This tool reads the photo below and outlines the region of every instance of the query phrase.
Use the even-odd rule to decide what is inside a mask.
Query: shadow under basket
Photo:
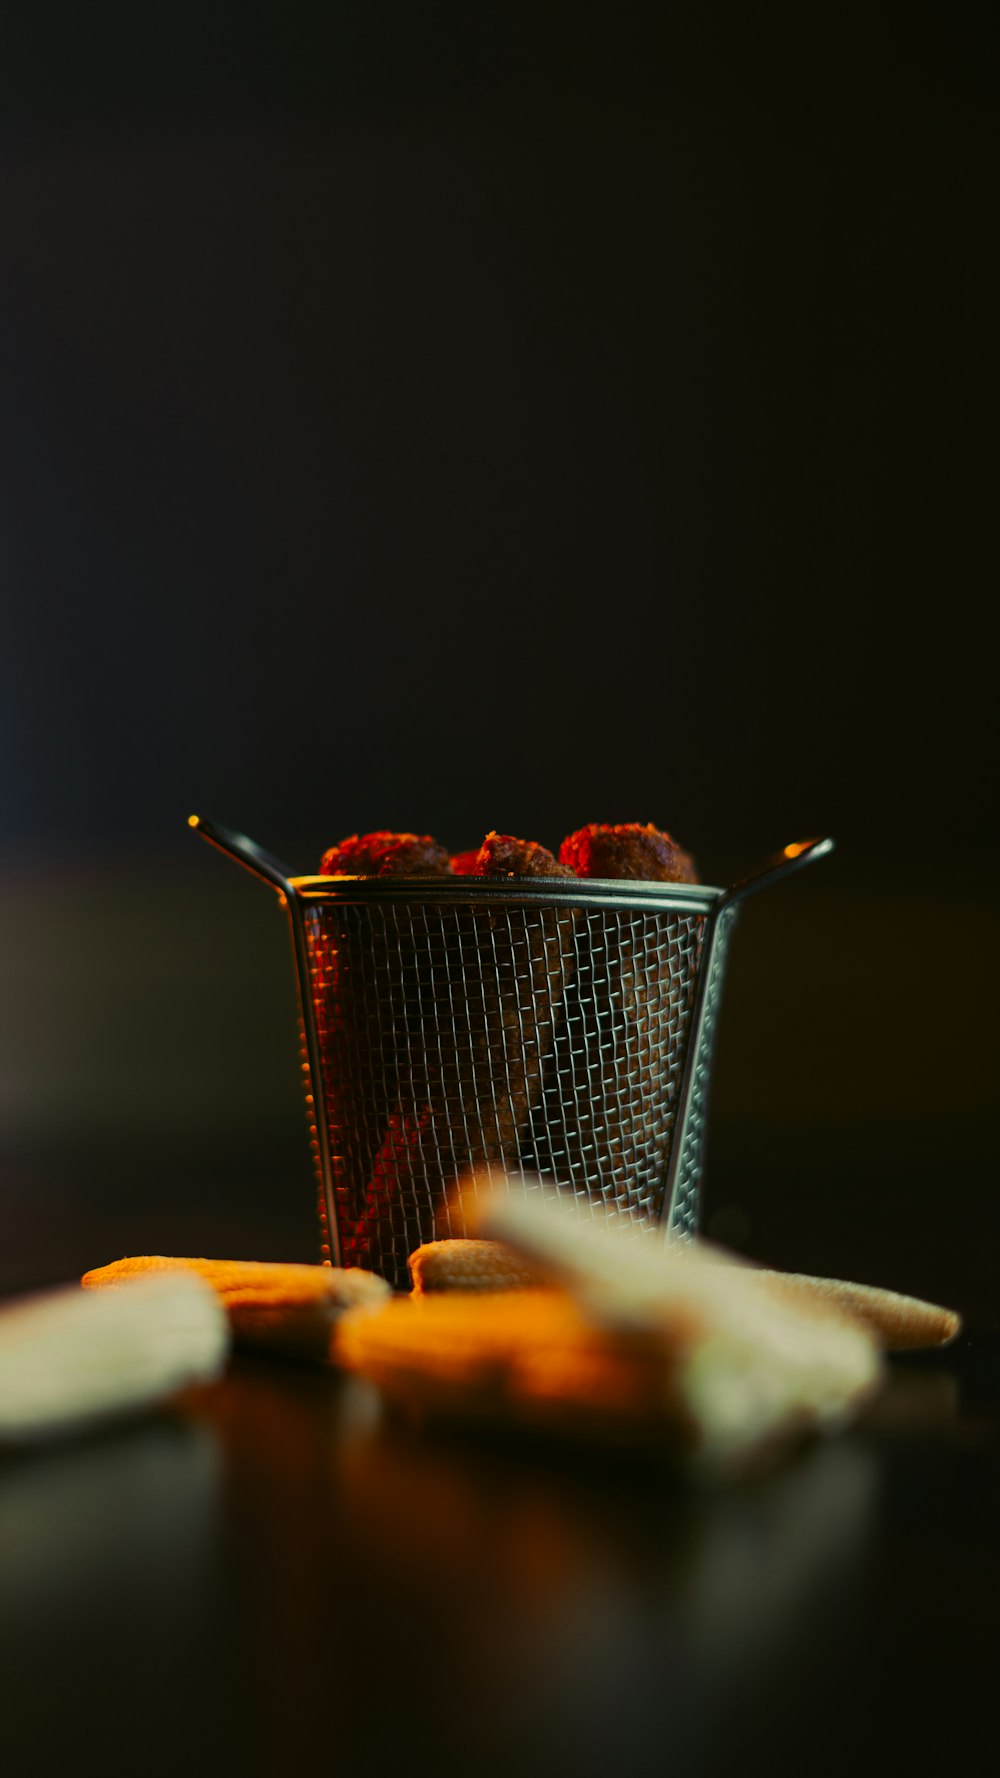
[[[760,874],[728,890],[697,885],[574,879],[295,877],[247,837],[192,816],[191,826],[276,889],[288,914],[298,977],[302,1057],[325,1262],[370,1267],[402,1289],[408,1284],[407,1256],[423,1242],[466,1233],[453,1189],[472,1168],[481,1177],[539,1176],[584,1198],[612,1203],[640,1224],[661,1224],[669,1238],[684,1238],[697,1230],[708,1086],[720,994],[729,943],[742,897],[833,848],[829,839],[789,846]]]

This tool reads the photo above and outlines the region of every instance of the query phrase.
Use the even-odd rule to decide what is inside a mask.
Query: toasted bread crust
[[[194,1272],[213,1288],[227,1312],[234,1338],[240,1345],[321,1360],[328,1356],[331,1330],[338,1316],[347,1309],[381,1302],[391,1294],[385,1280],[361,1269],[148,1255],[127,1258],[88,1272],[81,1280],[84,1289],[94,1290],[121,1287],[140,1277],[171,1271]]]
[[[409,1262],[414,1296],[445,1291],[499,1291],[529,1287],[539,1281],[539,1271],[502,1243],[481,1239],[452,1238],[423,1244],[410,1255]]]

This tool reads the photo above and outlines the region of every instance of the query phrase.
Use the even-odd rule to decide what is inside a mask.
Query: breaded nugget
[[[475,862],[468,874],[479,876],[534,877],[570,877],[575,874],[568,864],[560,864],[549,850],[538,843],[491,831],[486,836],[475,858]]]
[[[451,856],[452,873],[457,876],[467,876],[476,874],[476,864],[479,854],[479,848],[474,848]]]
[[[568,836],[562,843],[559,854],[560,862],[582,878],[613,878],[651,881],[698,882],[692,858],[668,834],[649,824],[645,826],[636,823],[607,825],[593,823]]]
[[[450,875],[453,869],[448,851],[430,835],[418,836],[413,834],[376,831],[368,834],[349,836],[327,850],[321,861],[320,874],[370,876]]]

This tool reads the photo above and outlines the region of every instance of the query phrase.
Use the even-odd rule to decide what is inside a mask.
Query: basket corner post
[[[299,1001],[298,1033],[300,1063],[303,1075],[308,1136],[316,1186],[321,1258],[324,1265],[339,1267],[342,1262],[340,1237],[337,1219],[321,1050],[313,1000],[309,941],[306,933],[301,898],[290,884],[283,898],[289,924]]]
[[[698,981],[675,1124],[675,1132],[664,1198],[663,1224],[666,1240],[671,1243],[687,1241],[699,1232],[709,1091],[720,1004],[730,941],[738,916],[739,902],[722,903],[710,919]]]

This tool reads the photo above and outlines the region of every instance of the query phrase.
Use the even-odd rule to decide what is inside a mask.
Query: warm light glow
[[[199,827],[200,823],[200,818],[196,815],[193,814],[188,817],[188,825],[193,828]]]
[[[789,859],[794,859],[809,849],[813,842],[808,840],[801,842],[796,842],[788,844],[783,848],[783,856]]]

